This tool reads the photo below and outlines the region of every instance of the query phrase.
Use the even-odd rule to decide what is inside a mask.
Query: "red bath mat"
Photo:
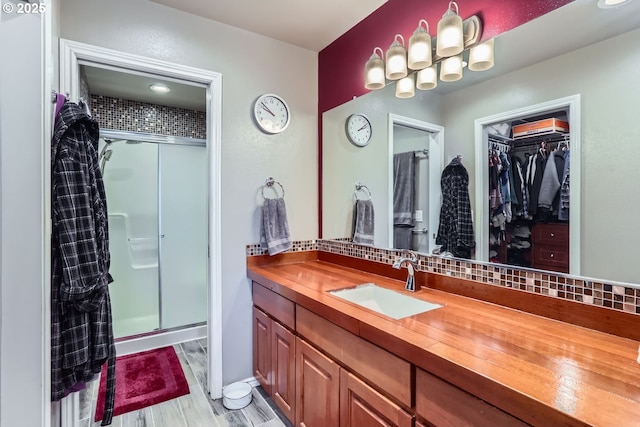
[[[114,416],[133,411],[172,399],[189,393],[189,387],[177,355],[173,347],[166,347],[148,351],[117,357],[116,362],[116,388],[114,412]],[[102,367],[96,411],[95,421],[100,421],[103,417],[106,388],[106,379],[107,363]]]

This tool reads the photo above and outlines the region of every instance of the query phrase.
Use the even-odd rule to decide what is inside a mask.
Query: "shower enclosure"
[[[107,200],[111,262],[110,272],[115,280],[110,286],[115,339],[169,330],[205,323],[207,316],[207,157],[205,140],[101,130],[99,145],[100,160]]]

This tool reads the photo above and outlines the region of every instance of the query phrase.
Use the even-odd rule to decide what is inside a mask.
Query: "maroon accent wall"
[[[364,86],[364,65],[377,45],[385,52],[393,41],[395,34],[402,34],[406,42],[417,27],[419,19],[426,19],[429,24],[431,36],[435,35],[438,22],[448,7],[449,0],[390,0],[328,46],[319,52],[318,62],[319,96],[319,114],[367,92]],[[571,2],[574,0],[529,0],[525,1],[507,0],[457,0],[461,17],[465,19],[473,15],[478,15],[482,20],[484,27],[482,39],[489,39]]]

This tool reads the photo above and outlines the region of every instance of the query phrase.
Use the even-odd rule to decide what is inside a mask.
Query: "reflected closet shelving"
[[[562,112],[516,120],[503,126],[503,131],[508,126],[508,133],[498,134],[489,132],[488,138],[489,160],[489,260],[496,263],[563,272],[569,272],[568,178],[569,132],[554,130],[513,137],[515,128],[522,123],[536,123],[550,118],[563,120],[567,116]]]

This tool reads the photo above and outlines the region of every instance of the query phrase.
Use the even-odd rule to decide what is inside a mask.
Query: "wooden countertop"
[[[403,281],[316,259],[311,255],[296,255],[294,263],[273,264],[248,257],[248,276],[259,283],[369,341],[374,343],[532,425],[541,426],[640,426],[640,365],[637,360],[640,344],[636,341],[467,297],[425,287],[427,272],[416,276],[418,291],[406,294],[444,306],[438,309],[397,320],[376,313],[331,295],[328,291],[370,282],[405,293]],[[406,276],[406,268],[394,273],[398,278]]]

